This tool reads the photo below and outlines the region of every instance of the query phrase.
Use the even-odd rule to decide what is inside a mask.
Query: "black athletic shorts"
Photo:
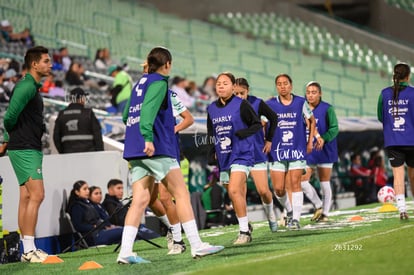
[[[404,162],[410,167],[414,168],[414,146],[391,146],[386,148],[386,150],[390,163],[392,167],[398,167],[404,164]]]

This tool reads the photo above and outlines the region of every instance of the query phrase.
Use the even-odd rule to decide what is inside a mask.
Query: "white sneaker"
[[[237,238],[233,243],[235,245],[241,245],[249,243],[253,240],[252,239],[250,232],[240,232]]]
[[[167,243],[168,250],[171,250],[173,247],[174,243],[173,236],[171,228],[169,228],[166,235]]]
[[[197,258],[202,257],[209,255],[215,254],[223,250],[224,248],[224,246],[217,246],[211,245],[208,243],[204,242],[196,249],[192,249],[191,252],[193,258]]]
[[[175,242],[174,240],[172,248],[169,250],[168,255],[174,255],[184,253],[186,249],[185,243],[181,240],[180,242]]]
[[[37,263],[41,263],[46,259],[48,255],[44,252],[40,250],[35,250],[37,251],[32,251],[25,253],[24,252],[21,256],[21,262]],[[37,252],[40,251],[39,253]]]
[[[138,256],[137,255],[136,253],[132,253],[132,254],[126,257],[124,257],[118,256],[117,261],[118,264],[135,264],[146,263],[150,263],[150,261],[144,259]]]

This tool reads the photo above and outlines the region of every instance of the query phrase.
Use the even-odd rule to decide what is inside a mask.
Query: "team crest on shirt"
[[[42,174],[42,172],[41,168],[38,168],[36,172],[38,173],[36,174],[40,174],[38,175]]]

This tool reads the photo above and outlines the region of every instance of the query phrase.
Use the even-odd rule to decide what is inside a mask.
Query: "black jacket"
[[[60,111],[56,120],[54,129],[53,138],[55,145],[59,153],[73,153],[80,152],[103,151],[103,143],[100,124],[91,108],[85,108],[81,103],[71,103],[65,110]]]
[[[110,217],[110,222],[115,225],[124,226],[125,218],[128,208],[119,200],[114,196],[109,196],[111,195],[107,194],[106,193],[104,201],[102,203],[103,208],[107,211]]]

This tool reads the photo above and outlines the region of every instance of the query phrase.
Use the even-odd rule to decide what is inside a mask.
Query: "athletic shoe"
[[[132,253],[131,255],[124,257],[118,256],[117,260],[118,264],[135,264],[146,263],[150,263],[150,261],[144,259],[138,256],[137,255],[136,253]]]
[[[166,235],[167,243],[168,250],[171,250],[173,248],[174,242],[173,237],[172,230],[173,229],[169,228]]]
[[[292,222],[293,216],[293,211],[289,212],[287,212],[285,219],[285,226],[287,226]]]
[[[329,220],[328,216],[327,216],[323,214],[321,215],[320,216],[316,221],[319,222],[328,222]]]
[[[400,215],[400,220],[408,220],[409,218],[408,214],[406,213],[408,212],[401,212]]]
[[[241,245],[249,243],[252,241],[252,237],[250,232],[243,232],[241,230],[237,238],[233,243],[235,245]]]
[[[24,252],[21,256],[21,262],[38,263],[42,263],[46,258],[40,253],[38,254],[36,249],[36,251],[32,251],[25,253]],[[44,253],[43,250],[42,252]]]
[[[38,257],[44,260],[49,256],[48,253],[47,253],[40,249],[38,249],[34,252],[38,255]]]
[[[273,232],[277,232],[278,228],[277,221],[274,221],[268,220],[269,227],[272,233]]]
[[[220,246],[210,245],[209,243],[205,243],[205,242],[201,244],[201,246],[196,249],[191,249],[191,253],[193,258],[198,258],[210,255],[215,254],[223,250],[224,248],[224,246]]]
[[[250,235],[253,231],[253,227],[250,222],[249,224],[248,222],[248,227]]]
[[[316,209],[314,213],[312,219],[311,217],[311,221],[319,221],[317,220],[321,217],[323,210],[322,208],[317,208],[319,209]]]
[[[174,255],[184,253],[186,249],[185,243],[182,240],[179,242],[174,241],[173,244],[172,248],[169,250],[168,255]]]
[[[300,225],[298,220],[294,219],[288,224],[288,229],[291,230],[298,230],[300,229]]]

